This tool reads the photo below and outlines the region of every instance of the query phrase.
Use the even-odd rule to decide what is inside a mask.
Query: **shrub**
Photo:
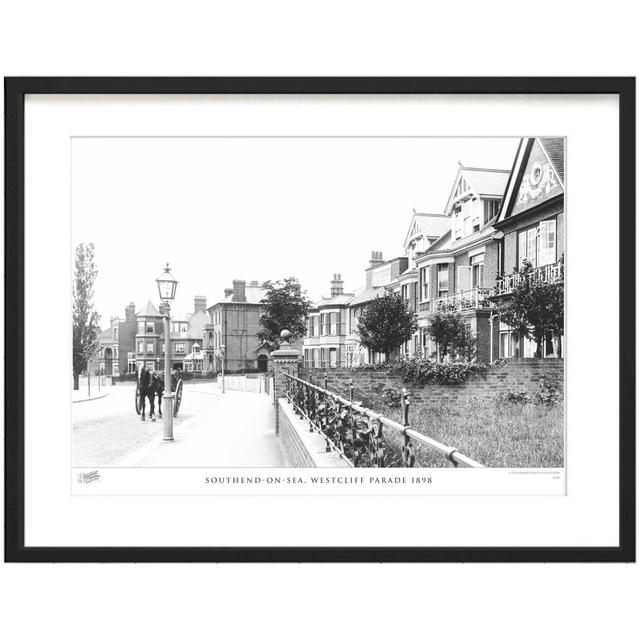
[[[438,363],[420,356],[401,356],[394,361],[372,365],[363,365],[359,370],[380,371],[387,371],[399,375],[403,381],[423,385],[431,381],[447,384],[458,384],[465,381],[469,375],[485,373],[489,368],[488,364],[476,362],[452,362]]]
[[[520,405],[527,404],[531,403],[532,399],[528,393],[524,392],[513,392],[509,391],[504,393],[499,396],[499,400],[504,403]]]
[[[540,382],[540,388],[536,393],[533,400],[538,404],[553,406],[560,400],[560,394],[557,382],[548,380],[544,377]]]
[[[391,388],[387,388],[382,391],[381,398],[383,403],[386,407],[393,408],[397,408],[401,406],[402,398],[402,392]]]

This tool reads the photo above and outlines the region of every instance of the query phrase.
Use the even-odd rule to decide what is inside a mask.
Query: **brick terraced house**
[[[565,190],[565,138],[542,137],[538,138],[523,138],[518,148],[513,169],[508,182],[503,205],[498,218],[494,225],[498,233],[498,275],[493,302],[499,305],[503,301],[508,299],[519,278],[517,271],[525,259],[535,267],[533,277],[546,282],[564,282],[565,212],[564,194]],[[498,340],[499,344],[498,353],[499,357],[533,357],[536,349],[535,342],[517,336],[508,326],[500,324]],[[562,336],[548,336],[543,349],[542,357],[562,357]]]
[[[437,349],[427,330],[430,314],[440,308],[454,307],[461,312],[467,325],[478,340],[478,360],[487,362],[493,359],[491,352],[494,340],[497,340],[497,328],[493,327],[491,296],[499,268],[495,224],[509,177],[509,170],[468,167],[460,165],[445,208],[445,214],[449,221],[449,229],[424,252],[416,256],[415,263],[419,274],[418,283],[419,298],[418,321],[422,353],[427,357],[435,357]]]

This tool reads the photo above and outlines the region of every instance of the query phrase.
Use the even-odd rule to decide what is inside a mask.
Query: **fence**
[[[254,376],[250,377],[242,375],[224,375],[224,386],[225,390],[242,391],[256,393],[263,393],[270,394],[272,386],[270,377],[266,375]],[[222,376],[218,376],[218,385],[221,386],[222,382]]]
[[[316,431],[326,439],[326,452],[335,451],[353,467],[385,467],[385,445],[384,428],[395,432],[403,436],[402,461],[404,466],[413,467],[415,462],[415,450],[414,443],[419,443],[443,455],[456,467],[482,467],[483,465],[469,458],[454,448],[436,441],[414,430],[409,427],[409,400],[407,391],[403,388],[403,425],[387,418],[380,414],[365,408],[353,400],[353,385],[350,385],[349,400],[326,389],[285,373],[285,386],[284,395],[297,414],[309,422],[309,431]]]

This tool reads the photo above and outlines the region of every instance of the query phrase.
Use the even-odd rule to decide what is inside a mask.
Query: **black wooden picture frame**
[[[218,78],[174,77],[30,77],[5,79],[5,561],[14,562],[635,562],[635,132],[635,78],[619,77],[389,77],[385,78],[313,77],[224,77]],[[619,545],[610,547],[233,547],[25,547],[25,493],[24,400],[25,370],[24,352],[25,254],[24,211],[25,145],[25,96],[29,94],[438,94],[616,94],[619,98],[619,153],[620,223],[620,290],[626,293],[620,296],[619,395],[620,404],[619,427]]]

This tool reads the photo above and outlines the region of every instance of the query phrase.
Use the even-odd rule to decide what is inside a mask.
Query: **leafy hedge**
[[[431,381],[446,384],[458,384],[464,382],[470,375],[484,373],[490,368],[489,364],[477,362],[449,362],[439,363],[417,356],[401,356],[394,361],[358,367],[360,370],[383,371],[399,375],[404,382],[410,382],[420,384],[426,384]]]

